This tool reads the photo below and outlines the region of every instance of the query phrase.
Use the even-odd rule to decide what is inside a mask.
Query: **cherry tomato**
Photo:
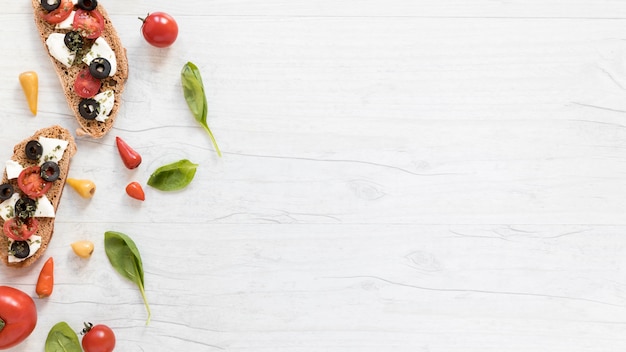
[[[18,177],[17,183],[20,190],[30,198],[35,199],[44,195],[50,188],[52,186],[52,182],[47,182],[41,177],[40,172],[40,166],[32,166],[23,170]]]
[[[73,29],[79,31],[84,38],[91,39],[96,39],[101,35],[105,25],[104,18],[100,12],[96,9],[89,11],[78,9],[76,12],[73,23]]]
[[[123,140],[119,137],[116,137],[116,144],[121,158],[125,166],[129,169],[133,169],[138,167],[142,161],[141,155],[133,149]]]
[[[114,331],[107,326],[101,324],[93,326],[91,323],[86,323],[83,331],[82,346],[85,352],[110,352],[114,349],[116,341]]]
[[[163,48],[172,45],[175,41],[178,35],[178,25],[172,16],[163,12],[155,12],[148,15],[145,19],[140,18],[143,22],[141,29],[143,36],[148,43],[156,47]]]
[[[83,98],[90,98],[96,95],[99,91],[101,87],[101,81],[97,79],[92,76],[88,67],[80,71],[74,83],[74,90],[77,95]]]
[[[138,200],[144,201],[145,199],[145,194],[141,185],[137,182],[130,182],[126,187],[126,193],[131,197]]]
[[[62,0],[58,8],[48,13],[42,13],[42,18],[47,22],[51,24],[55,24],[59,23],[63,21],[69,17],[74,7],[72,0]]]
[[[35,327],[37,322],[37,313],[36,306],[32,298],[21,290],[6,286],[0,286],[0,349],[7,349],[20,343],[24,340],[31,334]]]
[[[3,231],[6,236],[14,240],[18,241],[22,241],[27,239],[33,235],[37,231],[38,227],[38,221],[34,218],[29,218],[23,221],[18,219],[16,216],[5,221],[3,227]]]

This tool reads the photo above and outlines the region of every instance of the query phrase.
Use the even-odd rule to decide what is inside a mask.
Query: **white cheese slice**
[[[95,41],[88,52],[83,57],[82,61],[88,65],[90,65],[91,61],[96,58],[100,57],[108,60],[111,66],[111,71],[109,76],[113,76],[116,72],[117,65],[115,53],[104,38],[100,37],[95,40]]]
[[[36,200],[36,203],[37,201],[36,210],[34,216],[35,217],[55,217],[55,213],[53,205],[45,195],[44,195]]]
[[[22,165],[15,161],[11,159],[8,159],[5,164],[5,168],[7,175],[7,177],[9,180],[17,178],[24,168],[23,169]]]
[[[96,120],[101,122],[105,122],[112,110],[114,106],[114,93],[111,89],[95,95],[93,99],[94,99],[100,104],[98,114],[95,119]]]
[[[57,60],[67,67],[71,67],[71,66],[75,59],[76,53],[70,50],[65,44],[64,39],[65,35],[62,33],[51,33],[46,40],[46,44],[51,55]]]
[[[11,245],[15,241],[8,237],[8,263],[17,263],[23,261],[28,258],[34,255],[41,246],[41,236],[33,235],[26,240],[28,242],[30,250],[29,255],[25,258],[18,258],[11,254]]]
[[[20,198],[20,194],[16,192],[8,199],[0,203],[0,217],[2,217],[5,221],[15,216],[15,213],[14,208],[16,203]]]
[[[43,137],[39,137],[38,140],[42,147],[43,151],[41,158],[40,156],[39,165],[41,165],[47,161],[53,161],[58,163],[62,157],[64,152],[68,145],[68,141],[53,138]]]
[[[72,11],[68,18],[67,18],[61,22],[55,25],[55,30],[60,30],[73,29],[73,23],[76,12],[77,11]]]

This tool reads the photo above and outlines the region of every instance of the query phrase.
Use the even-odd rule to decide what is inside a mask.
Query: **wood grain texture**
[[[55,257],[57,283],[52,297],[37,301],[40,322],[32,336],[13,351],[41,351],[49,328],[62,319],[79,331],[83,321],[106,323],[116,331],[119,351],[349,352],[409,351],[413,352],[486,351],[622,351],[626,346],[626,186],[626,49],[625,40],[626,3],[615,1],[368,0],[364,1],[226,1],[102,0],[128,50],[130,74],[118,120],[110,135],[100,140],[79,138],[70,176],[95,180],[98,190],[88,202],[68,189],[58,210],[56,232],[47,254]],[[56,123],[75,130],[58,82],[34,30],[28,2],[9,1],[0,17],[4,27],[0,44],[0,119],[8,122],[0,131],[0,157],[8,158],[15,143],[39,128]],[[150,326],[138,290],[109,267],[102,245],[105,230],[122,231],[135,239],[144,259],[146,290],[153,314]],[[145,182],[157,166],[183,158],[200,164],[195,180],[184,192],[164,193],[146,187],[146,201],[142,204],[127,197],[123,188],[131,181]],[[194,61],[203,73],[209,106],[208,121],[225,156],[218,159],[206,134],[194,121],[183,100],[179,72],[186,61]],[[140,35],[137,17],[158,10],[170,12],[179,21],[180,35],[174,46],[164,50],[149,47]],[[32,69],[40,73],[40,115],[31,117],[17,80],[18,73]],[[0,269],[1,282],[33,294],[39,265],[23,271]],[[133,172],[124,168],[113,141],[117,134],[143,155],[143,164]],[[77,239],[92,239],[97,249],[89,261],[76,258],[68,245]]]

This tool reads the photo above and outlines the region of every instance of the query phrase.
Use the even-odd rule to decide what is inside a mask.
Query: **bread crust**
[[[60,171],[60,175],[59,179],[53,182],[52,187],[47,191],[46,195],[52,204],[56,213],[61,197],[69,170],[71,159],[78,149],[71,133],[66,129],[58,125],[54,125],[37,131],[31,136],[18,143],[14,148],[14,153],[11,159],[18,162],[25,167],[37,165],[37,161],[29,160],[25,154],[25,146],[30,140],[37,139],[41,136],[51,138],[61,139],[68,141],[68,145],[61,159],[58,164]],[[55,218],[45,218],[41,217],[37,218],[39,225],[36,235],[41,236],[42,240],[40,249],[32,256],[21,262],[13,263],[8,263],[8,237],[2,232],[0,236],[0,257],[5,265],[14,268],[21,268],[29,266],[42,256],[46,249],[53,235],[54,225]],[[8,180],[6,169],[3,174],[2,184],[9,183],[13,186],[15,190],[19,190],[16,179]],[[0,230],[5,221],[0,217]]]
[[[46,12],[41,6],[40,0],[31,0],[34,13],[34,20],[42,42],[62,85],[67,103],[79,126],[76,131],[77,137],[86,135],[95,138],[100,138],[107,134],[112,127],[115,121],[120,108],[121,98],[128,76],[128,62],[126,52],[108,14],[99,2],[96,8],[103,16],[105,25],[101,37],[105,39],[116,55],[117,70],[114,76],[103,79],[101,91],[113,90],[115,95],[114,107],[105,122],[83,119],[78,110],[78,105],[82,98],[75,94],[73,86],[79,72],[88,66],[83,63],[75,64],[68,68],[50,55],[45,41],[51,33],[65,33],[70,30],[56,30],[54,25],[47,23],[42,17]]]

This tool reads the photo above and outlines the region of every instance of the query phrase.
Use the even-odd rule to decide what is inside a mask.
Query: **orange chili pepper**
[[[39,298],[44,298],[49,296],[52,294],[54,283],[54,277],[53,273],[54,269],[54,264],[53,259],[51,256],[45,263],[40,272],[36,286],[36,292]]]
[[[38,89],[38,74],[34,71],[28,71],[20,74],[19,76],[19,80],[23,90],[29,106],[29,108],[33,115],[37,115]]]

